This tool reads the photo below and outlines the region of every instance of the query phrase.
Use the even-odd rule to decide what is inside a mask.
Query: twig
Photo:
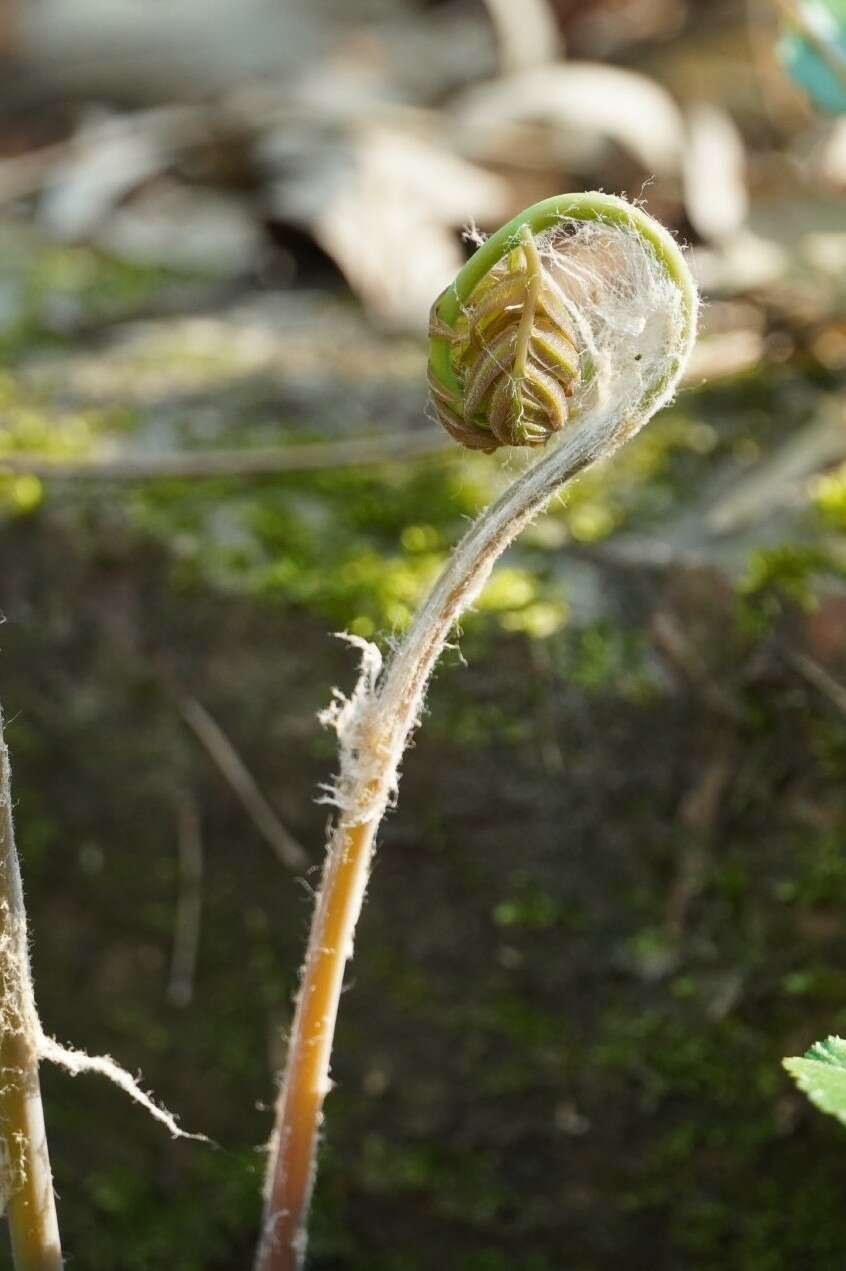
[[[221,773],[226,779],[259,830],[271,846],[282,863],[292,869],[302,869],[310,862],[306,851],[282,823],[226,734],[204,706],[195,698],[186,696],[178,699],[180,713]]]
[[[819,691],[842,715],[846,716],[846,687],[827,672],[822,666],[809,656],[796,650],[792,650],[787,653],[787,658],[790,663],[806,681]]]
[[[721,731],[715,749],[716,753],[706,765],[698,771],[695,781],[682,800],[676,815],[684,833],[676,866],[676,876],[668,897],[666,922],[668,933],[677,941],[682,935],[691,905],[703,888],[709,861],[712,835],[726,788],[731,775],[734,757],[732,743],[728,736]]]
[[[737,722],[740,711],[730,692],[714,680],[707,666],[676,617],[668,610],[658,610],[653,617],[650,626],[650,632],[655,649],[683,684],[698,691],[716,715],[728,721]]]
[[[821,469],[842,460],[846,449],[846,408],[840,400],[826,398],[814,419],[794,433],[752,472],[747,474],[709,508],[705,516],[706,531],[712,536],[735,532],[759,520],[772,509],[789,506],[808,479]]]
[[[14,452],[0,455],[0,473],[26,473],[45,479],[66,479],[134,481],[254,476],[355,466],[402,460],[453,449],[439,427],[332,442],[250,449],[227,449],[147,455],[127,455],[114,458],[69,459],[51,457],[36,453]]]
[[[202,887],[204,864],[200,819],[195,800],[187,793],[179,802],[178,811],[177,838],[179,861],[179,884],[170,975],[166,997],[175,1006],[184,1007],[192,1000],[200,934],[203,898]]]
[[[26,917],[19,864],[14,837],[9,759],[0,715],[0,1071],[3,1075],[0,1084],[0,1195],[5,1202],[15,1271],[61,1271],[62,1258],[38,1070],[41,1030],[36,1011],[29,958]]]
[[[215,449],[159,454],[65,459],[36,452],[0,452],[0,474],[28,474],[47,480],[146,481],[164,479],[193,479],[237,478],[370,465],[408,460],[419,457],[453,455],[456,447],[441,428],[430,428],[329,442],[249,449]],[[731,377],[750,366],[760,351],[754,333],[737,333],[744,336],[743,348],[728,354],[729,342],[735,335],[702,341],[702,353],[689,365],[682,383],[697,384],[705,377],[710,381]]]

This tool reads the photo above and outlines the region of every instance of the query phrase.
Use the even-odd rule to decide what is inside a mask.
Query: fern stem
[[[4,1196],[15,1271],[61,1271],[62,1258],[38,1071],[39,1026],[35,1009],[28,948],[26,915],[13,827],[9,759],[0,716],[0,1073],[0,1151],[0,1187]]]
[[[575,427],[514,481],[469,530],[453,554],[375,687],[363,676],[355,709],[340,729],[342,760],[338,797],[341,814],[329,842],[321,889],[316,903],[289,1046],[286,1070],[275,1109],[275,1127],[269,1153],[263,1221],[254,1271],[301,1271],[305,1260],[307,1214],[314,1178],[317,1143],[324,1099],[330,1087],[329,1059],[346,961],[351,957],[353,934],[363,900],[376,832],[397,780],[399,762],[420,711],[427,682],[457,620],[479,594],[499,556],[556,494],[593,462],[610,454],[631,430],[631,421],[608,415],[589,427]],[[478,251],[435,307],[446,326],[452,326],[468,294],[488,269],[524,236],[526,224],[536,233],[563,216],[616,222],[644,238],[682,295],[683,320],[677,347],[670,351],[664,375],[643,395],[641,423],[670,398],[692,348],[696,324],[696,292],[680,253],[670,235],[638,209],[617,198],[596,194],[551,199],[511,221]],[[460,390],[448,359],[449,340],[438,332],[432,339],[433,359],[441,381]]]
[[[297,1271],[304,1261],[306,1220],[314,1180],[317,1143],[324,1097],[330,1087],[328,1069],[345,964],[351,953],[353,933],[362,904],[377,823],[376,819],[354,826],[339,825],[328,849],[323,881],[312,925],[290,1046],[288,1068],[276,1106],[276,1132],[271,1148],[273,1160],[265,1206],[265,1221],[256,1266],[259,1271]]]

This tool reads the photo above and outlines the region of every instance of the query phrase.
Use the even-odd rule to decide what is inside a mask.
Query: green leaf
[[[784,1059],[783,1065],[793,1078],[801,1091],[822,1111],[837,1118],[842,1124],[846,1125],[846,1040],[836,1036],[830,1036],[824,1041],[815,1043],[804,1056]]]

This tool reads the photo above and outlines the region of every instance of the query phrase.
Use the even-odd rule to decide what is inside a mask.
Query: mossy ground
[[[834,385],[795,364],[684,398],[604,472],[589,478],[512,552],[436,677],[425,722],[406,763],[398,809],[386,822],[342,1007],[311,1242],[314,1271],[607,1271],[834,1271],[844,1263],[843,1130],[807,1106],[780,1068],[781,1058],[846,1025],[846,804],[843,797],[846,718],[796,670],[797,653],[842,676],[841,515],[836,471],[786,515],[687,560],[621,549],[666,539],[732,463],[753,465],[805,423]],[[341,626],[368,635],[398,630],[460,530],[503,478],[494,464],[448,456],[385,468],[197,484],[3,486],[0,696],[6,709],[40,1005],[46,1027],[64,1040],[116,1055],[217,1147],[174,1142],[107,1085],[45,1071],[45,1099],[68,1255],[90,1271],[220,1271],[248,1266],[258,1220],[263,1142],[321,855],[326,810],[313,801],[335,751],[315,720],[333,685],[352,684],[353,657],[330,633]],[[53,347],[47,380],[31,305],[4,391],[8,448],[92,450],[111,436],[137,444],[268,441],[268,402],[282,401],[278,438],[333,434],[343,393],[374,432],[394,424],[375,410],[393,398],[399,427],[416,409],[416,355],[402,349],[402,374],[321,389],[326,356],[291,390],[270,370],[228,363],[174,406],[165,383],[108,398],[76,388],[74,346]],[[193,693],[220,721],[315,866],[303,881],[285,872],[180,720],[177,695]],[[165,1000],[178,884],[177,815],[185,797],[199,805],[205,854],[204,907],[194,999],[182,1009]]]

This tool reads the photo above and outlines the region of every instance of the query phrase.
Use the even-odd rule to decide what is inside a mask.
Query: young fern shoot
[[[608,456],[672,398],[695,340],[698,295],[674,238],[641,209],[613,196],[592,193],[557,196],[531,207],[499,230],[476,252],[432,307],[429,382],[435,410],[446,430],[465,446],[490,453],[500,446],[544,447],[543,452],[475,522],[455,551],[384,670],[378,648],[361,640],[361,676],[350,700],[337,695],[324,717],[338,732],[341,768],[331,798],[338,810],[314,913],[270,1147],[256,1271],[301,1271],[305,1258],[307,1220],[324,1098],[330,1088],[329,1059],[343,977],[363,899],[377,828],[396,792],[401,758],[419,717],[429,677],[456,621],[481,591],[497,558],[558,491],[596,461]]]
[[[9,758],[0,714],[0,1069],[0,1198],[5,1206],[15,1271],[61,1271],[62,1259],[39,1079],[41,1029],[36,1010],[30,969],[26,918],[19,863],[14,839]]]

